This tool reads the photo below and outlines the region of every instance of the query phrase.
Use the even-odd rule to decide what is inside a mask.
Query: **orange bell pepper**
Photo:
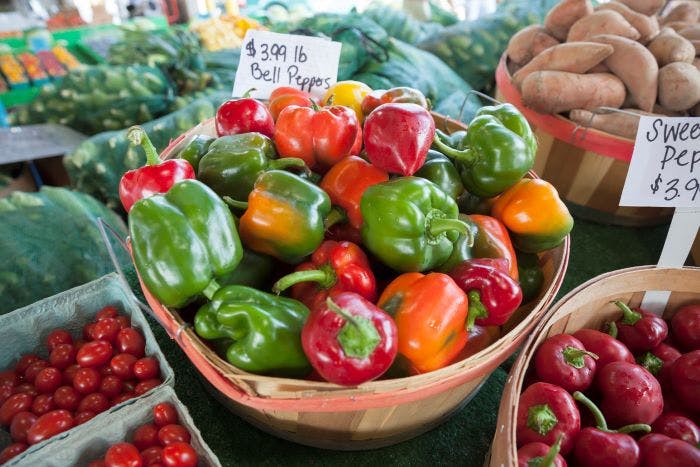
[[[484,215],[472,214],[467,216],[477,227],[477,231],[472,249],[472,256],[475,258],[506,258],[509,262],[509,275],[518,282],[519,278],[517,259],[509,233],[505,225],[500,221],[494,217]]]
[[[305,107],[311,107],[312,97],[310,93],[303,91],[299,89],[286,86],[276,88],[272,91],[269,97],[269,110],[275,122],[283,109],[290,105],[295,105]]]
[[[415,371],[422,373],[432,371],[450,364],[466,345],[468,338],[466,327],[468,311],[468,300],[466,295],[448,275],[434,272],[426,275],[416,272],[409,272],[399,276],[387,286],[378,300],[378,306],[394,317],[398,330],[398,352],[404,359],[408,360]]]
[[[540,252],[554,247],[560,244],[573,228],[573,219],[566,206],[561,200],[556,189],[547,181],[540,179],[526,179],[521,180],[498,197],[492,207],[492,215],[500,220],[512,234],[513,241],[520,250],[532,253]]]

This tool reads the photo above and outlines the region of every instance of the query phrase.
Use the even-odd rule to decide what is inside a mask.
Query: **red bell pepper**
[[[464,261],[449,273],[459,287],[467,293],[469,301],[469,316],[467,326],[468,331],[475,322],[483,326],[504,324],[521,304],[522,300],[522,293],[519,283],[508,274],[508,264],[505,259],[473,258]]]
[[[308,359],[317,372],[326,380],[333,383],[352,386],[372,380],[382,375],[392,364],[397,354],[398,344],[396,325],[389,315],[356,293],[344,292],[327,297],[326,302],[312,311],[303,327],[301,335],[302,345]]]
[[[658,467],[700,466],[700,449],[685,442],[677,439],[671,438],[662,434],[654,433],[650,433],[641,438],[638,443],[640,448],[643,466]]]
[[[668,327],[665,321],[660,317],[652,313],[639,309],[632,309],[626,304],[618,300],[614,302],[623,312],[623,316],[614,322],[617,329],[617,338],[622,342],[634,353],[650,350],[658,345],[665,340],[668,334]]]
[[[612,425],[617,427],[634,423],[643,423],[650,424],[663,412],[663,399],[660,384],[652,374],[639,365],[625,362],[613,362],[600,369],[596,376],[596,386],[601,395],[600,406],[607,419]]]
[[[550,446],[540,442],[529,443],[518,449],[517,453],[518,467],[567,467],[567,463],[559,453],[561,446],[561,436],[554,445]]]
[[[600,369],[609,363],[616,361],[623,361],[631,363],[635,363],[634,357],[627,347],[618,340],[607,334],[597,330],[582,328],[571,334],[582,343],[585,349],[597,355],[596,368]]]
[[[696,303],[686,305],[677,310],[671,320],[671,326],[674,337],[680,347],[687,351],[700,350],[700,304]]]
[[[340,106],[319,107],[312,101],[312,107],[304,107],[293,105],[286,107],[279,115],[276,124],[274,141],[280,157],[293,157],[302,158],[309,168],[315,168],[324,172],[345,157],[349,156],[353,147],[360,127],[355,112],[348,107]]]
[[[652,349],[637,357],[637,363],[644,367],[648,371],[657,378],[661,385],[663,392],[670,390],[670,370],[673,363],[682,355],[678,350],[671,346],[662,342],[662,343]]]
[[[283,109],[291,105],[295,105],[305,107],[311,107],[311,101],[315,99],[307,92],[296,88],[285,86],[276,88],[272,91],[269,97],[269,110],[275,122]]]
[[[368,115],[380,105],[388,103],[412,103],[429,110],[429,105],[428,101],[421,91],[413,88],[403,86],[401,87],[396,87],[386,90],[374,90],[363,98],[361,105],[363,114]]]
[[[695,412],[700,412],[700,350],[696,350],[682,355],[671,365],[670,376],[674,393],[682,404],[689,409]]]
[[[155,148],[145,131],[140,126],[132,126],[127,133],[127,137],[133,145],[141,145],[146,155],[147,165],[140,168],[128,171],[122,177],[119,184],[119,197],[127,214],[135,202],[158,193],[166,193],[176,182],[186,179],[195,179],[194,169],[189,162],[183,159],[172,159],[161,161]]]
[[[279,279],[273,286],[273,291],[278,294],[292,286],[292,297],[302,302],[312,310],[318,303],[324,303],[329,294],[343,292],[354,292],[371,301],[376,299],[376,282],[367,257],[359,246],[348,241],[338,242],[330,240],[326,240],[312,253],[310,261],[300,264],[294,272]]]
[[[477,230],[472,249],[473,256],[479,258],[504,258],[508,260],[509,264],[508,269],[511,277],[517,281],[519,278],[517,258],[510,236],[507,229],[504,224],[494,217],[483,215],[471,214],[466,217],[477,227]]]
[[[415,104],[408,104],[388,103],[378,107],[365,119],[363,140],[368,159],[376,166],[391,173],[407,176],[413,175],[424,163],[435,135],[435,123],[430,113],[424,108]]]
[[[533,442],[542,442],[552,446],[561,435],[561,453],[565,455],[572,449],[574,441],[580,430],[580,414],[575,402],[571,395],[561,387],[543,382],[536,382],[528,387],[520,396],[517,414],[516,429],[518,447]]]
[[[678,413],[664,413],[653,422],[652,426],[652,432],[662,434],[673,438],[682,440],[694,446],[698,446],[700,442],[700,428],[690,419]]]
[[[215,117],[215,124],[218,136],[256,132],[272,138],[275,131],[275,125],[269,109],[265,104],[249,96],[252,89],[239,99],[231,99],[221,104],[217,110]]]
[[[596,368],[596,360],[598,356],[587,350],[581,342],[573,336],[568,334],[558,334],[549,337],[540,345],[535,354],[534,359],[536,374],[540,380],[560,386],[570,392],[577,391],[584,391],[592,384]]]

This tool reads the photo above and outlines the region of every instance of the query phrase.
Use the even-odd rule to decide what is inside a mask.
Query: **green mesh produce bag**
[[[125,236],[126,226],[118,215],[90,196],[63,188],[44,186],[38,193],[15,192],[0,201],[0,256],[2,260],[0,264],[0,315],[70,288],[95,279],[114,270],[96,223],[98,217],[102,217],[106,222]],[[123,250],[116,249],[121,264],[129,264],[130,260]]]

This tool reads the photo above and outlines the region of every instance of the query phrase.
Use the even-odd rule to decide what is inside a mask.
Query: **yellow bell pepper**
[[[332,96],[332,105],[340,105],[352,108],[355,112],[360,123],[364,122],[364,117],[361,104],[365,96],[373,91],[368,85],[358,81],[347,80],[345,81],[340,81],[329,87],[323,99],[324,106],[327,104]]]

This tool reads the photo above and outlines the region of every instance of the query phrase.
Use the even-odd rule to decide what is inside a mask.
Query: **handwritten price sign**
[[[233,96],[238,98],[254,87],[251,97],[264,99],[270,96],[271,91],[280,86],[291,86],[308,92],[320,98],[330,86],[336,82],[341,47],[341,43],[320,38],[297,35],[281,34],[250,29],[246,34],[234,83]]]
[[[700,118],[666,117],[653,117],[641,116],[633,154],[620,202],[621,206],[694,207],[700,207]]]

